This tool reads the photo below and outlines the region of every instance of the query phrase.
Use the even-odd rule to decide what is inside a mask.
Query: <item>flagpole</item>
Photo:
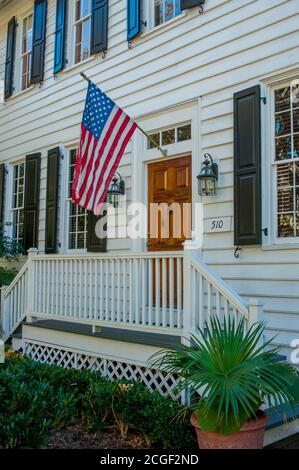
[[[167,150],[165,149],[163,149],[158,145],[157,144],[153,138],[149,135],[136,123],[137,128],[142,132],[145,136],[154,146],[156,148],[161,152],[163,156],[167,157]],[[80,74],[87,82],[91,82],[91,81],[82,71]]]

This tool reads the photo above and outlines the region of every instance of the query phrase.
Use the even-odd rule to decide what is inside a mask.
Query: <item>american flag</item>
[[[93,83],[89,81],[84,113],[81,128],[81,136],[79,148],[76,161],[75,175],[72,187],[72,201],[77,205],[79,205],[99,215],[107,194],[108,189],[114,174],[125,151],[127,145],[137,126],[138,125],[103,92]]]

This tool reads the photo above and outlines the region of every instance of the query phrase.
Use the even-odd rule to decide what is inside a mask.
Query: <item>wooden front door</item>
[[[148,210],[148,251],[158,251],[181,250],[183,242],[187,239],[191,238],[191,203],[192,199],[191,194],[191,156],[187,156],[150,164],[148,173],[149,177],[148,184],[149,203]]]
[[[150,164],[148,173],[149,177],[148,186],[149,201],[148,212],[148,251],[167,251],[182,250],[182,245],[185,240],[191,237],[191,199],[191,157],[187,156],[156,163]],[[156,294],[157,286],[160,292],[160,305],[163,305],[163,296],[166,301],[166,307],[170,307],[172,302],[170,283],[172,282],[174,295],[173,298],[174,306],[177,307],[177,295],[178,289],[183,289],[177,285],[177,270],[182,268],[182,264],[177,264],[177,260],[174,260],[173,269],[170,268],[170,260],[166,259],[166,277],[167,287],[164,286],[164,296],[163,293],[163,280],[162,265],[159,261],[158,273],[160,271],[159,282],[156,278],[156,264],[158,260],[154,260],[153,281],[153,298],[157,299]],[[183,273],[181,272],[180,280],[183,278]],[[159,287],[155,284],[157,280]]]

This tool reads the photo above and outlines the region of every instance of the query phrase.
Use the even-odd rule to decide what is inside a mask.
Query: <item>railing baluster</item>
[[[147,282],[148,288],[148,322],[149,326],[152,326],[153,322],[153,317],[152,319],[153,311],[153,263],[153,259],[149,258],[148,261],[148,284]]]
[[[103,320],[104,318],[104,263],[105,263],[102,259],[100,262],[100,275],[99,282],[100,300],[100,320]]]
[[[182,259],[178,258],[174,261],[176,262],[177,276],[177,327],[181,329],[183,324],[182,319],[182,292],[183,288],[182,283]]]
[[[167,314],[166,310],[167,306],[167,260],[166,258],[162,258],[162,323],[163,327],[167,327]]]
[[[109,271],[110,267],[109,260],[106,260],[105,263],[105,319],[106,321],[110,320],[109,309]]]
[[[174,287],[175,289],[174,282],[174,271],[173,258],[168,259],[169,269],[169,322],[170,328],[174,328]]]
[[[129,274],[129,290],[130,294],[129,309],[129,323],[132,324],[133,322],[133,292],[134,294],[133,287],[133,259],[130,259],[129,264],[130,264],[129,269],[130,269]]]
[[[157,257],[155,260],[155,300],[156,304],[155,315],[155,325],[156,327],[160,326],[161,322],[160,321],[160,294],[161,296],[160,287],[160,263],[161,259]]]
[[[114,303],[115,297],[115,278],[114,280],[115,272],[115,264],[113,258],[111,261],[111,321],[115,321],[115,305],[114,307],[115,301]]]
[[[94,262],[95,277],[94,280],[94,313],[93,317],[94,319],[98,319],[99,315],[98,314],[99,304],[98,300],[99,300],[98,279],[99,279],[98,264],[99,264],[96,259]]]
[[[117,262],[117,298],[116,317],[116,321],[119,323],[121,319],[121,292],[122,288],[121,275],[121,259],[117,259],[116,264]]]
[[[146,267],[147,259],[143,258],[140,259],[142,274],[141,272],[142,280],[141,293],[142,303],[142,307],[141,305],[142,311],[142,324],[145,325],[147,324],[146,311],[146,293],[147,295],[146,288]]]
[[[125,323],[127,323],[127,278],[127,260],[125,259],[123,259],[123,280],[122,284],[123,288],[122,310],[122,321]]]

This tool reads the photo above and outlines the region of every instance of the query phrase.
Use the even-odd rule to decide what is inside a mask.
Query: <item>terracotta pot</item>
[[[198,424],[194,413],[191,417],[191,423],[196,429],[198,445],[200,449],[262,449],[266,424],[267,422],[267,415],[263,411],[259,411],[257,419],[248,420],[240,430],[239,432],[226,436],[216,433],[202,431]]]

